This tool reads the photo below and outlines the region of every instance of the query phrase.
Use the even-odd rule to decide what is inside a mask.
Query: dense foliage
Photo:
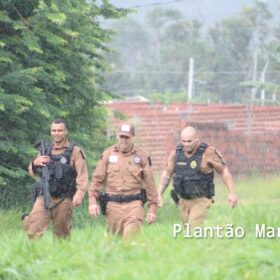
[[[87,152],[89,161],[92,165],[94,158],[98,157],[98,151],[106,142],[102,137],[102,130],[105,126],[106,116],[105,112],[99,105],[109,97],[103,86],[103,73],[108,69],[104,58],[109,50],[107,46],[112,34],[100,26],[100,20],[123,16],[124,11],[116,9],[107,1],[45,0],[0,0],[0,166],[0,190],[1,194],[0,205],[7,205],[21,202],[22,197],[26,197],[27,184],[31,184],[27,174],[27,164],[36,153],[33,147],[42,137],[47,137],[51,121],[55,118],[64,117],[70,126],[70,139],[74,140],[84,147]]]

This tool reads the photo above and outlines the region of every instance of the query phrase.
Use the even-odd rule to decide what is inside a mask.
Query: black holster
[[[106,207],[108,202],[107,195],[105,193],[101,192],[99,194],[99,203],[101,211],[102,216],[103,215],[106,215]]]
[[[142,201],[143,205],[147,202],[147,200],[146,189],[142,188],[140,194],[140,200]]]

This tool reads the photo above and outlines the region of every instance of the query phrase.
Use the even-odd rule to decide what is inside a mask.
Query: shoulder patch
[[[133,159],[135,164],[140,164],[141,163],[141,159],[139,155],[137,153],[135,156],[134,154],[134,159]]]

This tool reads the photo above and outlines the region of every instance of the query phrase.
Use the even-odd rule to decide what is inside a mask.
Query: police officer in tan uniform
[[[129,123],[123,123],[119,125],[118,140],[118,144],[108,148],[104,152],[93,174],[92,180],[89,187],[89,213],[95,219],[100,213],[100,209],[97,203],[101,186],[103,185],[105,189],[107,203],[106,210],[107,230],[115,234],[122,235],[125,239],[139,231],[144,218],[144,211],[143,204],[140,193],[144,182],[147,197],[148,211],[146,219],[149,224],[154,222],[156,218],[157,202],[158,198],[152,171],[151,161],[146,151],[134,144],[135,127]]]
[[[231,174],[222,157],[216,149],[200,142],[199,138],[195,129],[189,126],[182,130],[181,135],[181,144],[176,147],[176,149],[171,152],[165,169],[162,173],[160,180],[158,191],[159,207],[163,205],[162,195],[173,176],[173,185],[172,196],[174,200],[178,199],[177,201],[180,211],[181,219],[183,223],[187,223],[191,226],[196,226],[202,224],[206,217],[208,210],[212,203],[214,194],[214,185],[213,181],[214,175],[214,170],[221,175],[223,180],[227,187],[229,194],[228,201],[233,209],[237,204],[237,198]]]
[[[61,119],[57,119],[52,122],[50,131],[53,142],[47,148],[49,152],[45,155],[39,155],[29,164],[29,172],[31,176],[36,177],[40,176],[40,168],[47,166],[51,175],[49,180],[50,198],[50,204],[48,209],[45,209],[43,190],[39,187],[34,190],[36,194],[36,199],[30,214],[24,217],[24,227],[30,239],[42,236],[46,230],[50,221],[53,220],[53,232],[55,237],[62,238],[70,237],[72,212],[73,208],[81,204],[85,193],[87,189],[88,179],[88,172],[84,152],[77,146],[67,140],[68,130],[65,121]],[[59,173],[59,179],[57,175]]]

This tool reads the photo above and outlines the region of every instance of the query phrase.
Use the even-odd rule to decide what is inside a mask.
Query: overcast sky
[[[146,12],[152,9],[157,7],[168,8],[175,8],[181,10],[186,16],[190,20],[197,19],[206,25],[211,25],[217,21],[223,18],[233,16],[239,13],[243,6],[252,6],[253,0],[111,0],[110,2],[114,5],[118,7],[127,8],[134,8],[138,11],[136,16],[140,18],[144,16]],[[278,0],[262,0],[268,3],[271,11],[274,15],[274,20],[279,21],[280,17],[280,9],[279,11],[280,1]]]

